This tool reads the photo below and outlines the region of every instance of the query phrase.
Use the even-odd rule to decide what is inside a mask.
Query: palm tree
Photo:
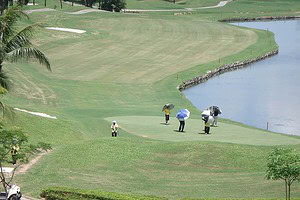
[[[0,86],[6,89],[9,89],[8,85],[9,85],[4,77],[6,77],[5,73],[3,70],[3,62],[5,61],[14,63],[21,61],[38,61],[42,65],[46,66],[49,71],[51,71],[50,63],[48,59],[45,54],[35,47],[34,47],[30,41],[31,38],[34,34],[37,29],[41,27],[40,23],[27,26],[21,30],[17,30],[16,27],[17,22],[23,17],[29,18],[24,12],[23,13],[20,6],[14,6],[5,11],[4,16],[0,16]]]
[[[4,15],[0,17],[0,95],[2,95],[9,90],[9,78],[3,69],[3,65],[4,61],[13,63],[21,61],[38,61],[42,65],[46,66],[49,71],[51,71],[50,63],[48,59],[43,52],[33,46],[30,40],[33,35],[37,29],[41,27],[40,23],[27,26],[20,30],[16,29],[17,22],[23,17],[29,18],[22,10],[20,6],[13,6],[4,11]],[[2,112],[3,116],[6,109],[7,110],[5,105],[0,101],[0,109]]]

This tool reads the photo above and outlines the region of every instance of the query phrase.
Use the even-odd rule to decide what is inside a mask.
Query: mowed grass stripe
[[[138,16],[135,17],[122,15],[106,21],[106,17],[96,19],[90,16],[84,16],[77,22],[89,20],[93,21],[93,30],[99,30],[99,33],[91,34],[93,39],[89,39],[90,36],[81,36],[74,39],[71,33],[70,43],[65,43],[61,46],[58,45],[51,49],[49,57],[52,57],[52,62],[55,67],[54,74],[57,78],[76,80],[97,80],[102,82],[133,83],[152,83],[162,79],[170,75],[187,69],[199,64],[206,63],[232,54],[237,53],[256,42],[257,38],[256,34],[250,30],[237,28],[226,24],[196,21],[182,20],[151,19]],[[110,29],[111,24],[115,24],[105,37],[101,37],[101,30],[107,30],[106,25]],[[55,33],[55,38],[64,38],[67,33]],[[62,55],[56,55],[63,50],[65,53]],[[86,31],[88,28],[81,27]],[[66,21],[72,20],[68,18]]]

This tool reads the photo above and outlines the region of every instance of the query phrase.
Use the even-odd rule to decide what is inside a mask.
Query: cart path
[[[46,152],[45,152],[37,154],[37,156],[36,156],[28,163],[22,165],[17,169],[16,174],[23,174],[27,172],[30,168],[40,160],[42,156],[50,152],[50,151]]]
[[[190,11],[194,11],[204,9],[208,9],[222,7],[226,5],[228,3],[232,1],[233,0],[226,0],[228,1],[224,1],[218,2],[220,3],[214,6],[201,7],[195,8],[191,8],[175,9],[167,9],[151,10],[135,9],[123,9],[124,12],[175,12]]]
[[[37,156],[36,156],[28,163],[22,165],[16,170],[16,174],[22,174],[26,173],[29,169],[41,159],[41,157],[50,152],[52,151],[47,151],[42,153],[37,154]],[[23,194],[22,199],[23,200],[38,200],[42,198],[36,198],[25,196]]]
[[[191,8],[173,9],[160,9],[152,10],[134,9],[124,9],[121,11],[128,12],[178,12],[191,11],[195,11],[203,9],[207,9],[223,7],[224,6],[228,3],[232,1],[233,0],[228,0],[226,1],[220,1],[219,4],[218,4],[214,6],[201,7],[195,8]],[[100,10],[95,7],[96,8],[89,8],[82,10],[74,12],[64,12],[70,14],[75,14],[75,15],[79,14],[83,14],[91,12],[107,12],[109,11],[101,10]],[[30,14],[34,12],[43,12],[56,11],[55,9],[45,8],[41,9],[39,9],[29,10],[23,11],[27,14]],[[80,6],[78,5],[76,4],[76,6]],[[75,6],[75,3],[74,4]]]
[[[22,200],[41,200],[37,198],[29,197],[28,196],[24,196],[22,195]],[[42,198],[41,198],[42,199]]]

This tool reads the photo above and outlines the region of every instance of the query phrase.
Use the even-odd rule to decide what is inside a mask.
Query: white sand
[[[84,33],[87,31],[83,30],[75,29],[66,28],[52,27],[46,27],[46,29],[53,30],[63,31],[68,32],[79,33],[82,34],[80,33]]]
[[[14,108],[15,110],[27,113],[34,115],[35,115],[47,118],[56,119],[57,119],[57,117],[48,115],[48,114],[37,112],[33,112],[22,109],[16,108]]]
[[[76,12],[67,12],[65,13],[76,15],[88,13],[93,12],[108,12],[108,11],[96,9],[83,9],[85,10],[81,10]]]
[[[28,10],[23,11],[27,14],[30,14],[34,12],[43,12],[56,11],[55,9],[45,8],[40,9]]]
[[[32,6],[33,4],[34,3],[29,3],[26,5]],[[36,2],[35,5],[38,5]]]

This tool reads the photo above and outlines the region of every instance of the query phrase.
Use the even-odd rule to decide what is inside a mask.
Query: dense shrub
[[[47,189],[42,190],[41,197],[45,198],[47,200],[89,200],[87,199],[92,200],[92,199],[99,200],[166,200],[168,199],[163,197],[149,196],[136,195],[126,194],[122,194],[111,192],[107,192],[92,190],[84,190],[68,188],[60,187],[52,187]],[[203,198],[186,198],[182,199],[179,200],[217,200],[219,199]],[[280,199],[242,199],[245,200],[282,200]],[[230,198],[222,199],[223,200],[239,200],[237,197],[236,199]],[[293,199],[296,200],[300,200],[298,197],[297,199]]]
[[[164,198],[152,196],[146,196],[136,195],[122,194],[110,192],[97,191],[93,190],[84,190],[68,188],[60,187],[50,187],[52,188],[43,189],[41,195],[41,197],[45,198],[47,200],[75,200],[79,199],[83,200],[85,199],[106,200],[167,200],[167,198]]]
[[[101,0],[101,9],[103,10],[119,12],[123,9],[126,8],[126,4],[125,0]]]

